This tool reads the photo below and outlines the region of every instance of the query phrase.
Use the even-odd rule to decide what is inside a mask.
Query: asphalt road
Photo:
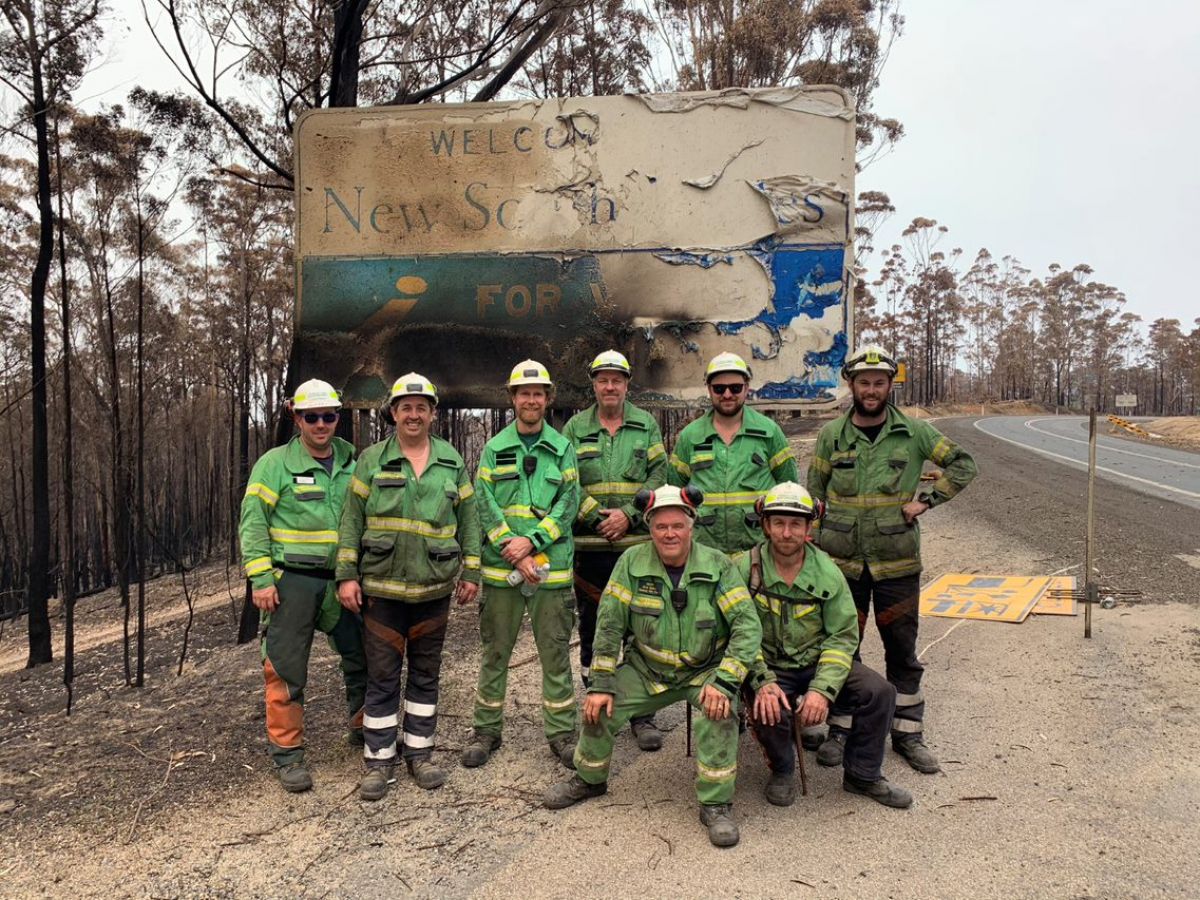
[[[1165,447],[1143,446],[1102,434],[1097,434],[1097,476],[1112,480],[1142,492],[1200,509],[1200,454]],[[1034,418],[1016,417],[994,417],[975,421],[974,427],[982,432],[1064,465],[1086,469],[1088,461],[1088,421],[1086,417],[1067,416],[1043,417]],[[1107,430],[1107,422],[1100,418],[1097,429]]]
[[[1082,574],[1086,530],[1087,462],[1086,420],[1079,417],[992,417],[983,419],[957,418],[939,420],[935,425],[972,452],[979,464],[980,475],[964,494],[976,518],[1019,535],[1045,552],[1046,573],[1075,564],[1074,574]],[[1142,591],[1146,601],[1173,600],[1195,603],[1200,572],[1200,455],[1159,447],[1147,448],[1105,437],[1096,457],[1103,469],[1096,480],[1096,565],[1102,586]]]

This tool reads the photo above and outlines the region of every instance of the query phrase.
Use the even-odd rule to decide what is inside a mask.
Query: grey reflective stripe
[[[364,758],[371,760],[387,760],[395,758],[397,753],[395,741],[376,752],[369,747],[364,747]]]
[[[363,727],[367,729],[378,729],[393,728],[398,725],[398,714],[392,714],[390,715],[378,717],[369,715],[364,715],[363,722]]]
[[[924,702],[923,692],[919,691],[913,694],[898,693],[896,697],[896,703],[897,707],[910,707]]]
[[[852,727],[853,721],[853,717],[849,715],[829,715],[827,721],[830,726],[848,730]]]
[[[404,703],[405,714],[425,717],[432,716],[436,713],[436,704],[419,703],[406,699]]]
[[[433,747],[435,743],[435,739],[432,735],[426,737],[414,735],[405,730],[403,733],[403,744],[408,747],[417,748],[422,748]]]
[[[893,718],[892,725],[892,731],[897,732],[915,734],[923,733],[923,722],[916,720]]]

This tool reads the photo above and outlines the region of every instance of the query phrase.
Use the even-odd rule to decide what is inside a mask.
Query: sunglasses
[[[737,383],[733,384],[710,384],[710,388],[715,394],[722,395],[729,393],[736,396],[741,394],[745,385],[742,383]]]
[[[338,412],[318,413],[307,412],[302,415],[303,420],[308,424],[312,425],[320,421],[326,424],[332,424],[338,421],[339,416]]]

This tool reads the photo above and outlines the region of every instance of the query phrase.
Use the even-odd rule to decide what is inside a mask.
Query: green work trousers
[[[697,755],[696,793],[702,806],[732,803],[737,766],[738,734],[736,700],[725,720],[710,720],[698,704],[703,685],[684,685],[654,692],[648,682],[630,665],[624,664],[617,667],[613,713],[611,717],[603,715],[597,725],[585,724],[573,759],[579,778],[592,785],[607,781],[615,737],[631,718],[648,715],[683,699],[699,711],[694,721]]]
[[[476,733],[501,737],[510,658],[522,625],[524,614],[528,610],[542,672],[542,699],[544,732],[548,740],[575,734],[578,722],[577,707],[569,654],[569,645],[575,619],[574,599],[571,589],[540,589],[531,597],[524,596],[518,588],[502,588],[486,585],[482,589],[480,620],[482,655],[473,722]]]
[[[341,657],[350,729],[361,728],[367,678],[366,662],[360,618],[342,608],[336,597],[331,580],[285,571],[276,583],[280,603],[275,611],[263,615],[261,646],[266,690],[266,721],[271,757],[276,767],[302,761],[304,756],[303,706],[309,659],[315,630],[327,634],[331,648]]]

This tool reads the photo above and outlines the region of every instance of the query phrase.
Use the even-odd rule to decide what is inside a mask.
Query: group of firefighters
[[[923,737],[922,667],[916,653],[920,561],[919,516],[958,493],[977,473],[972,457],[926,422],[908,417],[889,401],[897,365],[884,349],[870,345],[848,356],[843,368],[853,408],[820,429],[804,487],[787,440],[776,422],[746,405],[753,373],[741,356],[721,352],[706,368],[709,411],[682,428],[668,457],[657,421],[626,399],[632,370],[621,352],[605,351],[589,367],[596,403],[570,419],[561,433],[545,420],[555,389],[547,368],[532,359],[517,364],[507,381],[515,420],[486,443],[474,480],[457,450],[430,432],[439,398],[434,383],[414,372],[397,379],[390,394],[394,434],[359,454],[335,433],[342,401],[333,386],[315,379],[300,386],[290,404],[298,435],[260,457],[251,474],[242,509],[240,533],[244,564],[263,623],[261,643],[270,752],[280,784],[293,793],[313,786],[304,758],[303,701],[313,633],[323,631],[342,661],[352,741],[362,743],[366,770],[358,792],[365,801],[384,797],[400,757],[420,788],[441,787],[448,774],[434,759],[440,671],[451,603],[478,603],[481,652],[471,738],[460,756],[463,767],[481,767],[501,745],[509,662],[525,616],[529,616],[542,670],[542,720],[550,752],[572,775],[546,790],[545,806],[560,809],[606,792],[615,737],[628,722],[639,747],[650,752],[663,746],[654,713],[680,700],[696,708],[696,788],[702,821],[714,846],[733,846],[740,839],[732,811],[740,728],[748,722],[771,767],[765,799],[782,807],[795,802],[796,729],[822,765],[843,767],[843,788],[892,807],[909,807],[912,795],[881,774],[886,742],[919,773],[940,770]],[[861,663],[860,636],[872,605],[884,649],[886,679]],[[569,651],[577,613],[584,701],[581,727]],[[926,460],[941,468],[934,481],[921,481]]]

